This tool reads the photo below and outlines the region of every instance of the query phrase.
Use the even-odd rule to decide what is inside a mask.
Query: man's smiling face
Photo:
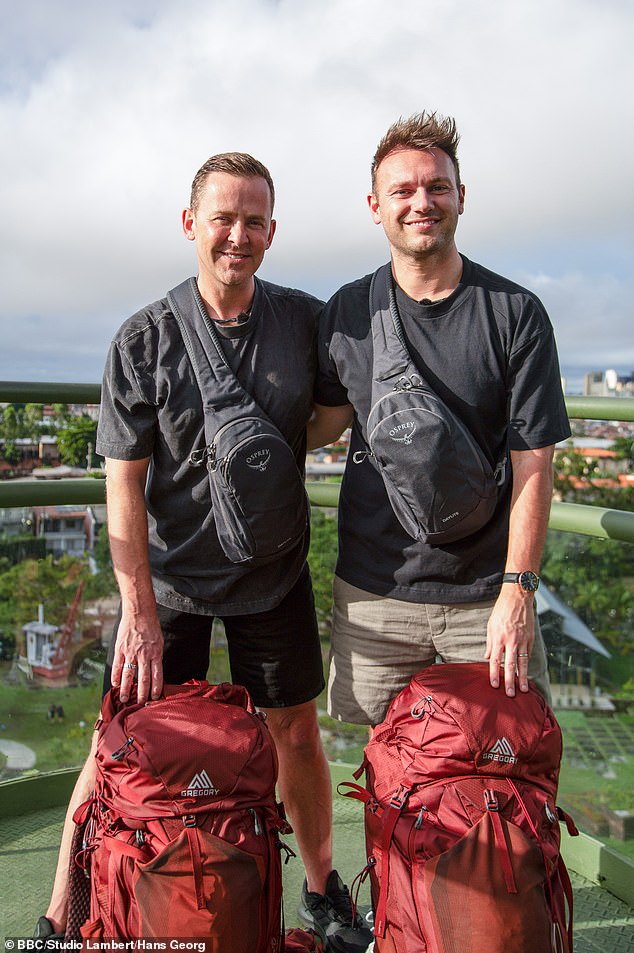
[[[212,285],[220,291],[220,286],[238,286],[250,283],[273,239],[275,224],[271,217],[271,196],[267,182],[262,177],[240,177],[221,172],[212,172],[208,177],[195,210],[188,209],[183,214],[183,227],[187,238],[195,242],[201,280],[207,286]]]
[[[447,153],[437,147],[426,150],[403,148],[390,153],[381,163],[376,172],[375,193],[367,197],[374,222],[382,225],[394,254],[400,257],[422,259],[434,255],[441,255],[455,249],[454,237],[459,217],[464,207],[464,186],[457,184],[455,167]]]

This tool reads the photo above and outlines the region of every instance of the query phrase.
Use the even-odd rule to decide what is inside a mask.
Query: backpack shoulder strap
[[[385,380],[398,375],[417,373],[407,348],[397,307],[390,262],[379,268],[372,276],[369,294],[369,303],[373,343],[373,380]]]
[[[168,292],[167,299],[180,331],[197,380],[202,399],[205,418],[228,406],[252,404],[253,400],[244,389],[227,363],[216,329],[208,315],[198,291],[196,280],[192,277]]]

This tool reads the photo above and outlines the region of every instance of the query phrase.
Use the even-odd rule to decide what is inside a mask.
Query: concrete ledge
[[[65,806],[68,802],[80,769],[71,768],[0,782],[0,817],[18,816],[53,807]]]
[[[563,824],[561,830],[561,852],[567,867],[581,875],[588,880],[606,889],[634,909],[634,862],[590,835],[580,832],[579,837],[571,837]]]

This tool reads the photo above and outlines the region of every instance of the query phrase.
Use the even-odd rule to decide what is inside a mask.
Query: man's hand
[[[487,629],[487,642],[485,658],[489,660],[491,686],[498,688],[500,684],[500,670],[504,669],[504,682],[506,695],[515,696],[515,676],[518,675],[520,692],[528,692],[528,665],[535,638],[535,629],[533,596],[519,591],[519,587],[506,585],[502,589],[491,614]]]
[[[552,494],[553,474],[552,465],[554,446],[548,446],[537,450],[510,450],[513,481],[510,511],[508,547],[504,571],[515,572],[528,568],[538,573],[546,534]],[[501,590],[490,617],[487,630],[487,642],[485,658],[489,660],[491,685],[496,689],[500,683],[500,668],[504,668],[504,684],[507,695],[515,696],[515,674],[519,679],[519,687],[522,692],[528,692],[528,665],[535,638],[534,596],[521,590],[517,584],[501,584]]]
[[[137,701],[144,704],[149,698],[156,699],[160,697],[163,685],[162,655],[163,651],[163,635],[155,613],[146,613],[135,618],[123,608],[121,621],[117,633],[111,679],[113,686],[120,688],[120,697],[123,702],[128,701],[133,684],[137,681]]]
[[[122,617],[117,632],[111,679],[113,685],[120,688],[121,701],[128,701],[133,683],[138,681],[138,699],[140,703],[160,697],[163,684],[162,656],[163,638],[158,619],[148,554],[148,527],[144,493],[150,457],[131,461],[106,458],[106,492],[110,548],[114,571],[121,595]]]

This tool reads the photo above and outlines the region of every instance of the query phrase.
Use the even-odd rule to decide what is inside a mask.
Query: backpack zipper
[[[122,760],[125,756],[129,747],[132,747],[136,754],[138,751],[134,743],[134,738],[130,736],[126,739],[125,743],[113,752],[112,751],[111,758],[113,760],[118,761]]]

